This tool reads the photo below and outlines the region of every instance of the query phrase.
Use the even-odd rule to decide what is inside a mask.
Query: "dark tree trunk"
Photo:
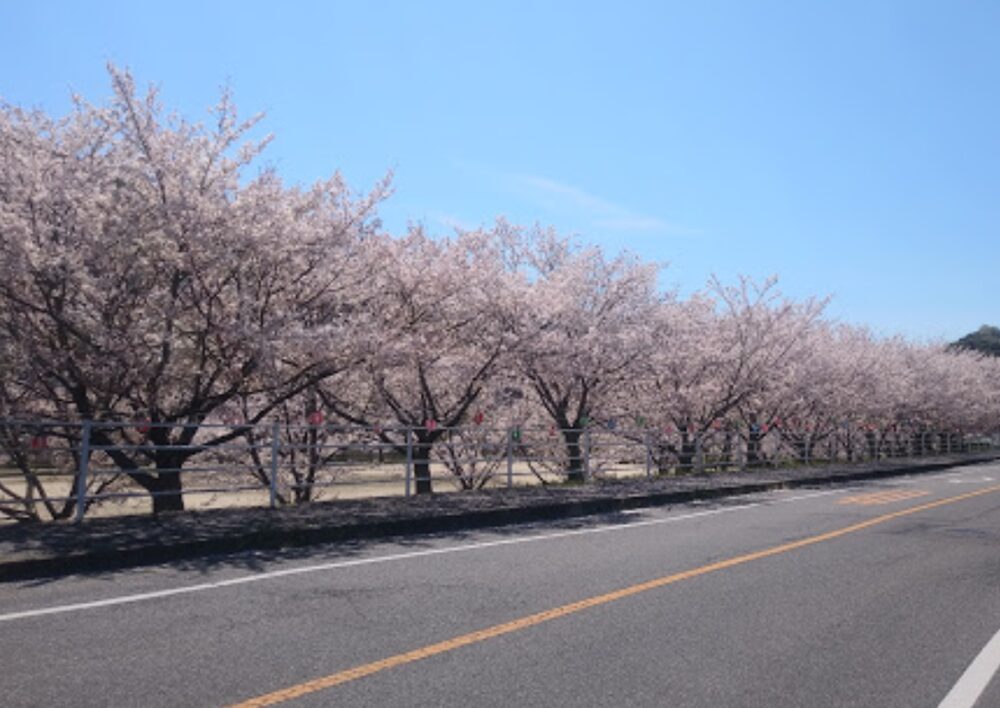
[[[869,430],[865,435],[868,452],[869,457],[874,460],[878,458],[879,449],[877,434]]]
[[[763,436],[758,426],[752,425],[749,430],[747,442],[747,467],[757,467],[762,461],[761,454],[761,444]]]
[[[694,463],[697,451],[694,437],[690,436],[687,429],[681,429],[681,448],[678,456],[679,460],[679,468],[683,471],[694,472]]]
[[[150,494],[153,514],[184,510],[181,473],[182,466],[193,453],[155,449],[150,456],[154,462],[156,469],[156,474],[140,470],[135,460],[119,447],[114,444],[106,434],[95,432],[92,436],[92,442],[103,446],[106,453],[132,480]],[[164,435],[157,435],[155,428],[150,437],[150,444],[156,446],[164,446],[172,444]],[[181,444],[186,445],[190,440],[182,440]]]
[[[897,457],[904,457],[908,455],[909,449],[909,445],[908,438],[903,434],[901,434],[897,431],[894,435],[895,444]]]
[[[567,462],[567,480],[570,482],[581,482],[585,481],[585,462],[583,452],[580,444],[581,430],[574,428],[563,429],[562,433],[568,457]]]
[[[430,464],[431,441],[418,438],[413,445],[413,467],[416,484],[415,490],[417,494],[432,494],[432,482]]]
[[[319,439],[317,426],[310,426],[306,434],[307,458],[307,467],[303,486],[300,491],[302,492],[302,502],[308,502],[312,500],[315,492],[315,482],[317,474],[322,464],[319,446]]]
[[[662,443],[657,445],[656,450],[656,461],[658,474],[662,476],[667,475],[672,473],[672,460],[671,456],[675,449],[672,445]]]
[[[153,480],[152,486],[146,488],[152,494],[153,508],[153,513],[180,511],[184,510],[184,502],[181,469],[192,453],[184,451],[159,450],[155,456],[155,462],[157,473]],[[157,444],[169,444],[169,441],[162,441]],[[187,444],[190,440],[182,440],[181,444]]]
[[[184,511],[184,502],[182,488],[181,475],[179,471],[173,472],[160,472],[155,477],[151,477],[146,490],[151,494],[154,515],[164,512]]]
[[[796,436],[793,440],[793,445],[796,451],[799,462],[808,463],[812,460],[813,456],[812,445],[810,436]]]
[[[734,449],[733,440],[733,435],[731,431],[727,429],[724,436],[723,442],[723,446],[719,463],[721,471],[728,471],[733,465],[733,453]]]

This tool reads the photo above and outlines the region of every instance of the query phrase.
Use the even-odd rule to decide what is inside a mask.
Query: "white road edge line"
[[[402,560],[522,544],[591,534],[615,532],[688,520],[780,503],[788,503],[833,494],[844,493],[843,488],[812,493],[783,499],[771,500],[656,519],[508,539],[402,553],[344,561],[340,561],[259,573],[230,579],[96,600],[0,614],[1,622],[101,608],[236,586],[278,578]]]
[[[937,708],[972,708],[997,672],[1000,667],[1000,631],[998,631],[975,658]]]
[[[774,504],[794,502],[833,494],[848,493],[854,489],[854,485],[841,488],[811,493],[783,499],[768,500],[747,504],[625,524],[619,524],[471,544],[345,561],[339,561],[274,571],[267,571],[247,576],[162,590],[115,597],[92,601],[0,614],[0,622],[120,605],[253,583],[277,578],[408,559],[484,549],[584,535],[620,531],[687,520]],[[924,480],[952,477],[970,473],[971,469],[962,469],[941,474],[922,476]]]

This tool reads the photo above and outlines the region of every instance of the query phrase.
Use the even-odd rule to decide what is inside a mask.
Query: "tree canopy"
[[[113,461],[130,481],[154,497],[154,511],[183,508],[182,468],[195,451],[188,446],[206,421],[237,420],[241,425],[200,442],[209,447],[266,419],[301,420],[317,412],[379,431],[383,443],[399,448],[415,439],[418,492],[432,491],[427,464],[444,428],[487,418],[496,426],[542,425],[560,431],[569,478],[579,477],[581,433],[592,421],[628,418],[664,435],[677,433],[685,455],[694,437],[720,427],[757,437],[778,426],[829,436],[847,424],[882,429],[998,430],[1000,361],[980,354],[1000,355],[1000,329],[986,326],[948,347],[873,337],[867,330],[824,320],[822,300],[793,301],[781,295],[776,281],[712,282],[686,299],[656,287],[659,265],[574,242],[551,229],[517,226],[500,219],[493,226],[434,236],[417,224],[402,234],[387,233],[377,218],[378,205],[389,193],[389,177],[358,195],[336,174],[309,187],[286,186],[272,170],[254,167],[267,142],[247,137],[260,119],[240,120],[229,95],[223,93],[208,127],[165,113],[153,88],[142,95],[127,72],[110,68],[113,98],[103,107],[79,100],[70,116],[58,118],[4,104],[0,110],[0,418],[46,418],[64,421],[146,421],[149,425],[100,428],[92,443],[116,446]]]
[[[951,345],[953,348],[962,350],[973,351],[996,357],[1000,357],[1000,328],[984,324],[977,330],[962,337]]]

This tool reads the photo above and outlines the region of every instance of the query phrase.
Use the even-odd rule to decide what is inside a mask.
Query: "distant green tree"
[[[992,356],[1000,357],[1000,328],[993,326],[983,325],[976,331],[964,336],[952,344],[951,347],[957,349],[970,350],[980,352]]]

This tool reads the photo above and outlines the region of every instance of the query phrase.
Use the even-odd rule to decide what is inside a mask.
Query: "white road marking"
[[[948,480],[949,483],[956,484],[983,483],[990,482],[994,481],[994,477],[990,476],[982,476],[984,477],[971,479],[963,478],[953,478]]]
[[[119,596],[93,601],[74,603],[0,614],[1,622],[115,606],[224,588],[286,577],[353,567],[529,543],[593,534],[625,531],[644,527],[671,523],[727,513],[780,503],[787,503],[834,494],[844,493],[845,489],[834,489],[775,500],[767,500],[746,504],[641,521],[484,542],[343,561],[339,561],[272,571],[266,571],[251,575],[211,582],[202,583],[155,591]]]
[[[913,484],[917,484],[927,480],[942,480],[949,481],[953,478],[960,478],[970,474],[981,472],[981,468],[963,468],[958,468],[958,471],[952,471],[937,473],[925,474],[921,473],[911,474],[892,479],[893,482],[897,482],[904,485]]]
[[[975,658],[937,708],[972,708],[997,672],[1000,667],[1000,631],[998,631]]]
[[[649,526],[671,523],[780,503],[788,503],[827,495],[847,493],[858,486],[844,487],[775,500],[768,500],[718,509],[714,509],[663,518],[508,539],[387,555],[370,558],[340,561],[273,571],[265,571],[252,575],[212,582],[196,584],[161,590],[114,597],[94,601],[82,602],[0,614],[0,622],[121,605],[236,586],[278,578],[409,559],[470,551],[592,534],[622,531]],[[972,469],[930,476],[922,476],[923,480],[956,477],[976,471]]]

